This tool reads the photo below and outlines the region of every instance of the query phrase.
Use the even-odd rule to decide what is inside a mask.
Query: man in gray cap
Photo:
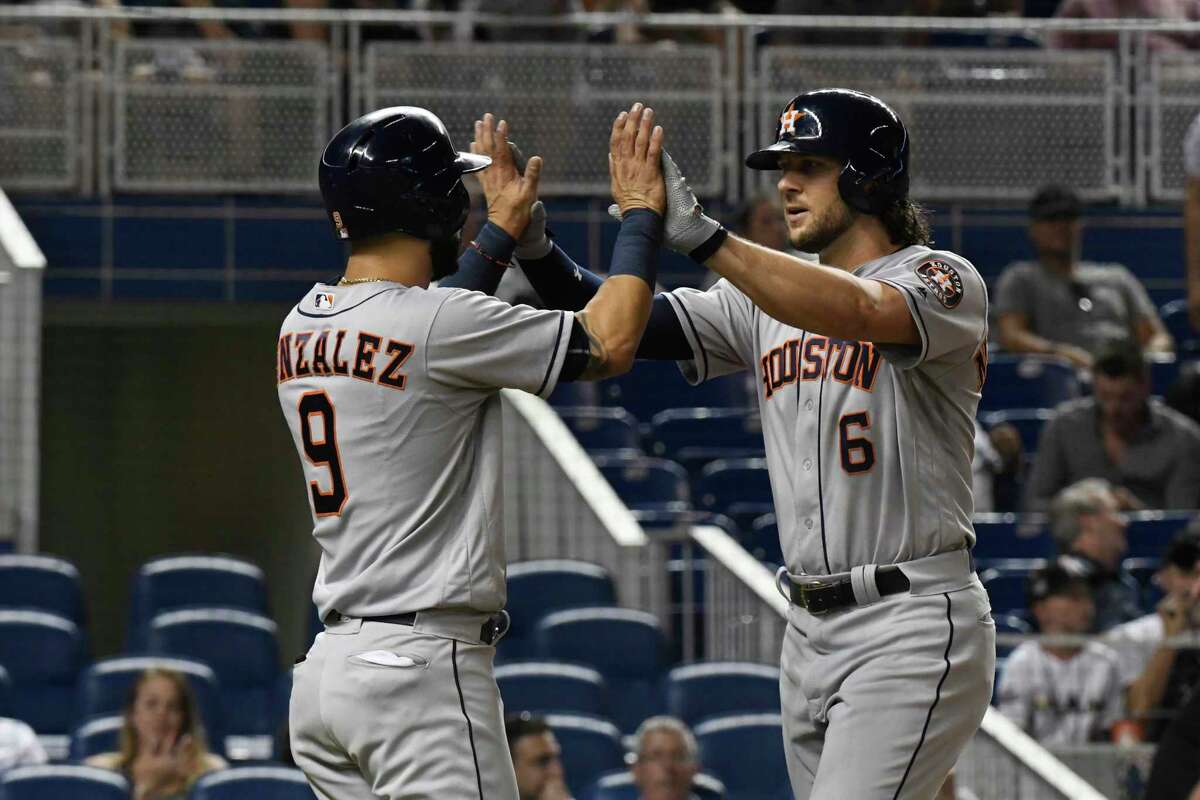
[[[1147,352],[1173,352],[1174,345],[1144,287],[1127,268],[1119,264],[1080,261],[1082,237],[1081,201],[1072,190],[1059,186],[1046,186],[1031,201],[1029,235],[1038,260],[1011,263],[1001,274],[993,301],[1000,343],[1007,351],[1061,356],[1082,368],[1091,368],[1095,349],[1115,339],[1132,338]]]

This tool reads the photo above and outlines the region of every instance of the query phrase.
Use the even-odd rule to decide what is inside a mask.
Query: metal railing
[[[763,180],[740,165],[743,152],[772,138],[777,108],[800,88],[841,83],[877,93],[900,108],[913,130],[914,193],[920,199],[938,201],[1020,200],[1046,180],[1072,184],[1088,196],[1135,204],[1180,198],[1182,192],[1181,135],[1200,107],[1200,67],[1189,53],[1151,52],[1149,37],[1200,35],[1200,24],[1136,20],[1056,20],[791,16],[570,14],[559,17],[459,16],[451,13],[179,8],[102,9],[0,6],[0,31],[24,25],[22,38],[0,41],[0,183],[12,189],[97,192],[312,193],[318,149],[339,124],[370,107],[398,102],[426,104],[445,116],[456,139],[465,146],[473,117],[490,108],[511,117],[516,139],[548,159],[543,188],[547,194],[601,194],[606,191],[605,138],[611,114],[635,97],[653,102],[668,130],[668,142],[701,194],[735,202]],[[127,38],[121,28],[150,21],[317,26],[321,41]],[[1112,34],[1114,49],[1085,51],[1028,48],[896,46],[906,36],[973,35],[1034,41],[1062,32]],[[584,42],[595,30],[625,26],[659,34],[703,33],[704,44],[622,46]],[[891,45],[863,47],[781,44],[788,35],[883,36]],[[475,27],[518,37],[555,34],[556,42],[463,43],[454,34]],[[435,42],[371,41],[400,28]]]
[[[39,520],[39,444],[42,306],[42,278],[46,263],[45,258],[5,194],[0,189],[0,541],[11,543],[19,550],[30,552],[37,539]]]
[[[516,390],[504,390],[503,456],[500,462],[503,473],[503,512],[506,556],[509,562],[553,558],[583,559],[605,567],[613,577],[620,605],[653,613],[660,619],[667,619],[667,587],[662,577],[665,572],[665,551],[652,543],[556,413],[541,399]]]

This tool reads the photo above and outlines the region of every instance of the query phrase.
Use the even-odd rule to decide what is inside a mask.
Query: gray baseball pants
[[[786,759],[796,800],[928,800],[933,797],[980,724],[991,697],[995,663],[995,629],[986,592],[970,568],[966,550],[899,565],[911,582],[910,592],[876,598],[874,602],[818,616],[792,604],[781,655],[781,692]]]
[[[418,613],[415,626],[347,619],[328,626],[317,638],[304,661],[294,668],[290,713],[291,751],[296,762],[321,800],[421,800],[437,798],[517,800],[516,780],[504,732],[502,704],[493,674],[494,647],[481,642],[479,632],[488,615],[439,611]]]

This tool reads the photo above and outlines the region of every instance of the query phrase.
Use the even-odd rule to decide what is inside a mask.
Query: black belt
[[[481,626],[480,639],[483,644],[490,645],[501,637],[507,630],[506,614],[500,612],[489,617],[487,621]],[[415,625],[417,617],[416,611],[411,613],[361,618],[365,622],[372,622],[403,625],[411,627]],[[353,619],[333,610],[326,618],[326,624],[333,624],[347,620]]]
[[[792,603],[803,608],[814,614],[819,615],[858,605],[853,590],[851,579],[847,577],[833,580],[819,581],[809,581],[804,585],[789,581],[790,596]],[[877,569],[875,575],[875,583],[881,596],[907,592],[910,588],[910,581],[899,568],[894,566],[885,566]]]

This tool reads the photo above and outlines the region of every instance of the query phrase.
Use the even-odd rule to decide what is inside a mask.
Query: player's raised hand
[[[514,238],[519,238],[529,222],[531,205],[536,201],[542,160],[539,156],[530,157],[522,172],[518,166],[519,150],[508,141],[508,123],[502,119],[496,125],[494,115],[485,112],[482,120],[475,120],[475,135],[470,147],[472,153],[491,157],[492,164],[477,174],[486,198],[489,221],[497,225]]]
[[[654,112],[638,101],[627,111],[621,112],[614,121],[610,138],[610,183],[612,194],[621,214],[635,208],[646,208],[662,214],[666,203],[660,159],[663,139],[663,128],[653,125]]]

